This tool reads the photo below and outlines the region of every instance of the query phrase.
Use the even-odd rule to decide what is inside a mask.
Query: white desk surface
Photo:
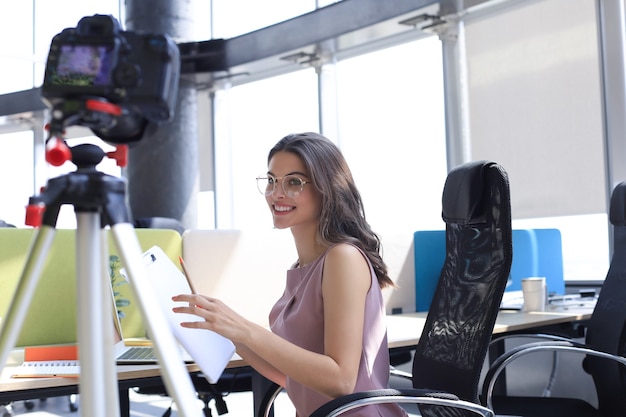
[[[0,374],[0,392],[28,390],[70,386],[78,384],[78,378],[72,377],[53,377],[31,378],[11,378],[12,368],[22,363],[23,359],[23,350],[17,348],[11,354],[7,362],[7,365]],[[130,380],[155,377],[160,375],[160,368],[158,364],[150,365],[117,365],[118,376],[118,380]],[[236,353],[226,368],[242,367],[247,365]],[[196,372],[200,371],[199,367],[195,364],[187,364],[186,367],[189,372]]]
[[[526,312],[507,310],[500,311],[494,327],[494,334],[524,330],[544,326],[590,319],[593,308],[589,308],[571,308],[567,309],[559,308],[555,308],[542,312]],[[407,313],[387,316],[388,340],[388,344],[390,348],[394,348],[415,345],[418,343],[426,320],[427,312],[419,312],[417,313]]]

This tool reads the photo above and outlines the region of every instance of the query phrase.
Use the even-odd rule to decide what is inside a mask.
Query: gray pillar
[[[169,217],[179,219],[188,230],[197,226],[197,196],[199,188],[198,170],[197,111],[197,102],[196,91],[192,82],[181,79],[175,116],[172,122],[160,125],[157,129],[150,129],[138,143],[130,147],[127,170],[129,207],[133,218],[148,217]],[[191,41],[194,27],[193,1],[161,0],[127,0],[125,29],[131,31],[140,31],[169,34],[177,43]]]
[[[465,45],[464,24],[459,14],[463,9],[463,0],[440,0],[440,14],[447,22],[437,31],[442,44],[442,51],[445,101],[446,135],[448,171],[461,164],[471,160],[471,136],[470,132],[467,63],[465,52]]]

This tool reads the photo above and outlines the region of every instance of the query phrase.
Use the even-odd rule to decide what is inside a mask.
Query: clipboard
[[[183,322],[197,321],[198,317],[193,315],[181,313],[174,313],[171,309],[180,304],[171,300],[174,295],[193,293],[185,275],[165,253],[159,246],[153,246],[143,254],[148,276],[173,334],[197,365],[210,383],[216,383],[219,379],[235,352],[235,346],[230,340],[210,330],[186,328],[179,325]],[[132,277],[126,277],[131,281]]]

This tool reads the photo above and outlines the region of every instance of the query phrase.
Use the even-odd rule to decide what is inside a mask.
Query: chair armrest
[[[494,417],[493,411],[485,407],[475,403],[462,400],[452,394],[422,389],[381,389],[354,393],[334,399],[323,405],[310,415],[310,417],[335,417],[353,409],[367,405],[389,403],[409,403],[449,407],[460,409],[467,410],[483,417]]]
[[[518,334],[512,334],[500,336],[493,338],[489,344],[489,347],[497,343],[500,343],[507,339],[526,338],[543,339],[555,341],[571,341],[573,340],[569,337],[551,334],[547,334],[539,333],[535,334],[529,333],[522,333]]]
[[[257,417],[268,417],[272,409],[273,404],[277,396],[283,391],[284,387],[278,384],[272,382],[265,392],[265,393],[259,405],[257,412]]]
[[[535,342],[522,345],[510,350],[496,359],[491,366],[485,376],[483,384],[483,402],[488,408],[493,409],[492,398],[493,392],[496,380],[505,367],[512,362],[522,356],[532,353],[543,351],[553,351],[551,352],[563,351],[579,353],[585,355],[595,356],[615,361],[626,367],[626,358],[592,349],[583,344],[570,341],[558,340],[549,342]]]
[[[412,380],[412,374],[408,372],[404,371],[403,371],[392,366],[390,366],[390,375],[393,376],[400,377],[405,379]]]
[[[571,337],[554,334],[534,333],[520,333],[516,334],[513,334],[496,337],[489,344],[489,349],[490,355],[498,356],[497,351],[492,353],[492,347],[497,344],[502,344],[503,349],[502,353],[504,353],[504,342],[508,339],[520,339],[525,338],[554,341],[560,341],[569,342],[574,340]],[[558,357],[558,352],[554,351],[551,372],[544,390],[544,394],[549,394],[550,392],[556,376],[559,358]]]

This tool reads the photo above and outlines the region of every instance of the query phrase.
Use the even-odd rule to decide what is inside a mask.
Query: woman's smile
[[[273,207],[275,213],[280,214],[287,213],[292,211],[295,210],[295,207],[290,205],[278,204],[274,204]]]

